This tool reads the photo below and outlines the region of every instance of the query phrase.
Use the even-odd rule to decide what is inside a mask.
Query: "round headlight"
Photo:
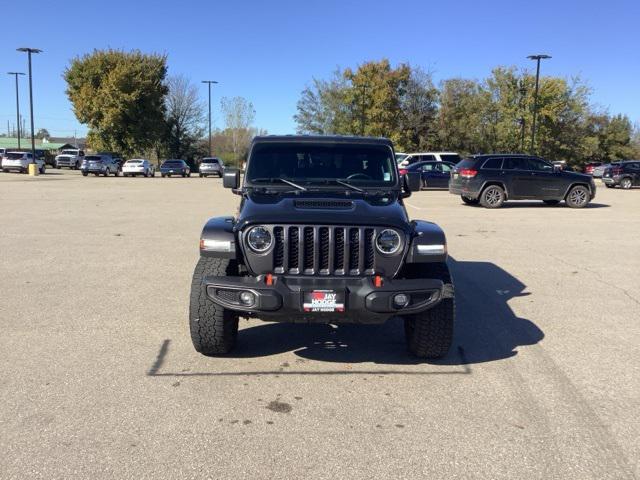
[[[401,245],[401,239],[399,234],[394,230],[390,229],[386,229],[379,233],[376,239],[376,246],[379,251],[384,254],[392,254],[396,253],[399,249]]]
[[[260,253],[264,252],[269,249],[272,243],[272,236],[270,232],[265,227],[261,226],[257,226],[252,228],[248,233],[247,238],[247,242],[250,248],[256,252]]]

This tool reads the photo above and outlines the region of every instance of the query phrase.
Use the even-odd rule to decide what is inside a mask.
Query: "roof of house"
[[[38,139],[35,142],[35,148],[41,150],[58,150],[66,148],[74,148],[72,144],[67,143],[49,142],[43,142]],[[18,139],[9,137],[0,137],[0,148],[18,148]],[[31,145],[31,138],[20,138],[20,149],[29,149]]]

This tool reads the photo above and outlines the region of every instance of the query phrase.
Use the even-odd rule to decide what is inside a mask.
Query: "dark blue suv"
[[[506,200],[540,200],[550,205],[556,205],[564,200],[570,208],[583,208],[595,197],[596,187],[591,176],[561,169],[538,157],[520,154],[486,154],[473,156],[463,160],[456,165],[449,184],[450,193],[460,195],[465,204],[479,204],[487,208],[499,208]]]

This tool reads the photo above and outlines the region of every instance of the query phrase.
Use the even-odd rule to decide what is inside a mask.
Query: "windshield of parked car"
[[[63,155],[77,155],[78,153],[78,151],[74,150],[64,150],[60,153]]]
[[[272,181],[274,177],[304,185],[330,183],[335,184],[335,180],[347,181],[357,186],[392,186],[395,181],[395,167],[391,148],[384,145],[351,145],[329,144],[323,145],[303,143],[289,143],[256,145],[251,152],[247,173],[247,181],[254,184],[271,183],[282,183]]]
[[[10,152],[6,154],[6,158],[12,160],[23,159],[21,158],[25,157],[25,154],[20,152]]]

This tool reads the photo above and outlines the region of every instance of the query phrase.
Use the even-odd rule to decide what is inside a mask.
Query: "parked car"
[[[540,200],[549,205],[556,205],[564,200],[569,207],[576,208],[585,207],[596,195],[596,186],[592,177],[584,174],[561,170],[545,160],[537,157],[519,154],[487,154],[473,156],[463,160],[455,166],[449,186],[450,193],[460,196],[465,204],[480,204],[487,208],[499,208],[506,200]]]
[[[81,167],[85,154],[83,150],[77,149],[65,149],[60,154],[55,157],[55,168],[59,169],[63,167],[67,167],[71,169],[78,169]]]
[[[585,164],[583,168],[583,173],[589,175],[593,175],[593,172],[595,168],[602,165],[602,162],[590,162],[586,164]]]
[[[421,178],[422,188],[448,188],[451,174],[455,166],[454,164],[449,162],[427,161],[414,163],[405,168],[401,168],[399,171],[401,175],[405,175],[408,172],[416,172],[420,174]]]
[[[625,161],[613,164],[605,170],[602,180],[608,188],[614,188],[615,186],[619,186],[624,189],[629,189],[635,186],[640,186],[640,161]]]
[[[131,159],[126,161],[122,167],[122,173],[125,177],[129,176],[133,176],[142,175],[145,177],[155,177],[155,165],[149,161],[145,159]]]
[[[192,277],[189,316],[191,338],[195,349],[205,355],[227,354],[236,343],[239,316],[280,322],[381,324],[396,316],[403,318],[408,351],[419,357],[434,358],[445,356],[451,344],[454,322],[454,288],[447,264],[447,250],[444,232],[435,223],[409,218],[403,200],[420,187],[419,175],[411,172],[400,178],[390,141],[382,138],[327,136],[262,136],[253,139],[242,186],[238,169],[225,168],[223,187],[241,191],[243,196],[237,215],[212,218],[205,225],[200,238],[200,257]]]
[[[602,178],[603,175],[606,168],[610,166],[610,164],[603,163],[599,165],[592,168],[591,175],[595,178]]]
[[[16,171],[23,173],[28,173],[29,164],[32,163],[33,157],[31,152],[13,151],[8,151],[2,156],[1,167],[3,172]],[[44,174],[46,170],[46,165],[43,158],[36,156],[36,164],[38,167],[39,174]]]
[[[425,152],[423,153],[397,154],[396,157],[400,168],[404,168],[414,163],[426,161],[437,161],[439,162],[444,161],[455,164],[459,162],[461,159],[460,155],[454,152]]]
[[[162,177],[176,175],[180,175],[183,177],[190,177],[191,173],[190,168],[187,163],[183,160],[177,159],[172,159],[164,161],[160,168]]]
[[[93,155],[86,155],[81,166],[81,171],[83,176],[87,176],[90,172],[97,176],[100,175],[107,176],[111,174],[118,176],[120,175],[120,166],[116,160],[109,155],[103,154],[97,154]]]
[[[224,168],[224,164],[222,160],[216,157],[206,157],[201,160],[199,167],[199,177],[205,177],[209,175],[215,175],[222,178]]]

